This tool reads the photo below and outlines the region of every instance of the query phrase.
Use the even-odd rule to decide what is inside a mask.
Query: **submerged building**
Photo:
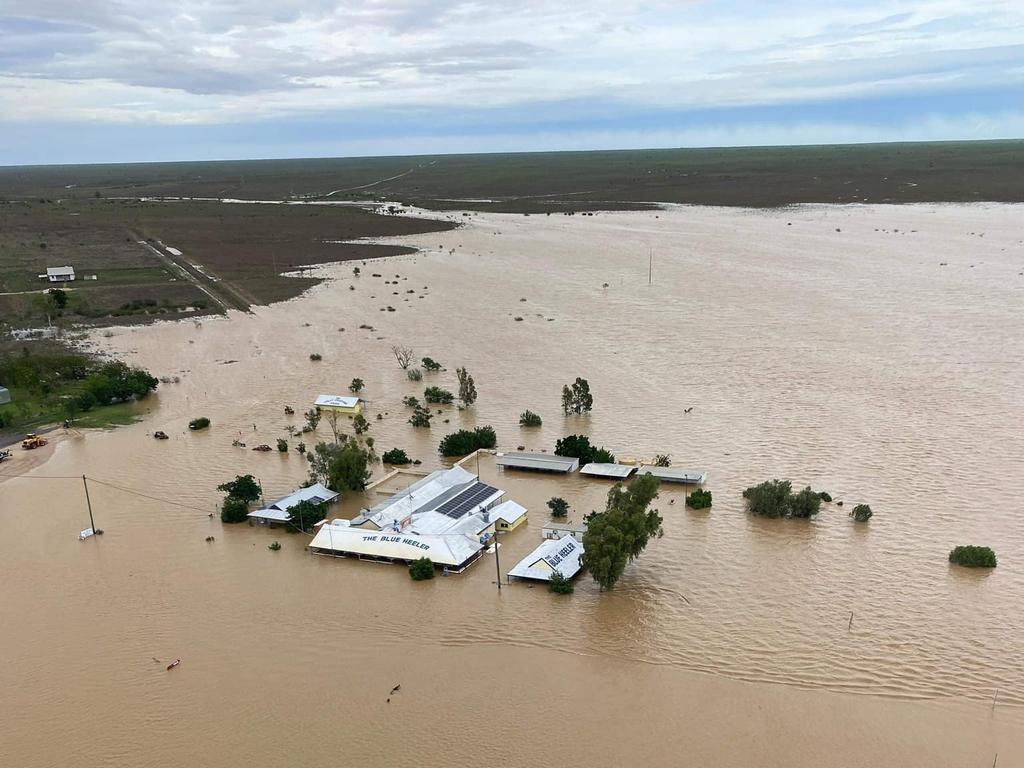
[[[509,580],[518,579],[550,581],[552,574],[557,572],[567,579],[573,578],[582,568],[581,560],[584,550],[583,544],[569,534],[559,539],[547,539],[508,572]]]
[[[249,512],[247,516],[251,522],[271,525],[289,523],[289,511],[302,501],[308,501],[319,506],[329,504],[338,498],[340,494],[331,490],[319,482],[310,486],[301,488],[290,494],[275,501],[263,508]],[[310,525],[319,521],[311,520],[306,522]]]
[[[513,501],[503,501],[504,491],[482,482],[474,475],[458,466],[436,471],[373,507],[364,510],[352,520],[335,520],[323,525],[310,544],[310,551],[317,555],[350,556],[386,562],[409,562],[424,557],[455,572],[460,572],[478,559],[496,530],[512,530],[525,522],[528,510]]]
[[[329,395],[321,394],[316,399],[313,406],[320,411],[326,410],[333,411],[343,414],[353,416],[360,414],[362,410],[361,399],[355,396],[351,396]]]

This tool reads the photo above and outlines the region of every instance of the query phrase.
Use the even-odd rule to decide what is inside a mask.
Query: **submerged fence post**
[[[998,686],[995,690],[993,697],[992,702],[991,708],[994,710],[996,703],[999,691]]]
[[[86,476],[83,474],[82,478],[90,521],[91,528],[95,535],[96,531],[96,528],[93,517]]]
[[[848,624],[848,631],[852,630],[852,625],[854,614],[851,610],[849,621]]]

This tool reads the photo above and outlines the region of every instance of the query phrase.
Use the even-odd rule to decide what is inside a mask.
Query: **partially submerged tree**
[[[560,456],[578,458],[582,466],[592,462],[601,463],[615,463],[615,456],[605,449],[592,446],[587,435],[569,435],[556,441],[554,453]]]
[[[870,520],[873,515],[873,512],[868,504],[859,504],[854,506],[849,514],[856,522],[866,522]]]
[[[353,378],[349,386],[349,390],[354,393],[358,393],[363,390],[364,386],[364,381],[360,378]]]
[[[565,415],[586,413],[592,411],[593,400],[587,380],[578,376],[571,386],[567,385],[563,387],[562,398],[562,407]]]
[[[392,345],[391,349],[402,370],[408,369],[408,368],[415,356],[415,353],[413,349],[409,347],[395,344],[397,345]]]
[[[546,502],[553,518],[563,518],[568,515],[569,507],[568,503],[563,497],[553,497]]]
[[[711,491],[702,489],[697,489],[685,497],[685,505],[693,509],[705,509],[712,507],[712,495]]]
[[[277,450],[280,452],[285,453],[289,450],[289,445],[287,440],[282,438],[277,438]]]
[[[570,594],[574,592],[574,586],[572,581],[563,576],[560,572],[556,570],[551,575],[549,582],[549,590],[554,593],[559,594]]]
[[[190,421],[188,425],[190,430],[197,431],[205,429],[210,426],[210,419],[206,417],[199,417]],[[83,408],[83,410],[89,410],[84,408]]]
[[[234,480],[219,485],[216,489],[225,493],[230,497],[236,498],[247,504],[254,502],[259,499],[262,494],[262,489],[260,485],[252,474],[238,475]]]
[[[403,398],[402,401],[403,405],[414,408],[419,405],[419,401],[417,397],[409,395]]]
[[[414,580],[426,580],[433,579],[435,574],[434,563],[427,557],[422,557],[409,563],[409,571],[410,577]]]
[[[459,383],[459,398],[465,406],[472,406],[475,402],[477,398],[477,392],[473,378],[468,372],[465,367],[457,368],[457,375]]]
[[[330,429],[335,443],[341,443],[344,436],[342,432],[342,426],[344,423],[344,417],[337,409],[329,409],[325,412],[327,422]]]
[[[423,373],[421,369],[417,368],[410,368],[406,370],[407,377],[409,380],[418,382],[423,379]]]
[[[303,500],[288,509],[288,517],[289,527],[297,531],[305,533],[309,531],[313,525],[323,519],[323,505],[315,503],[309,500]]]
[[[402,449],[395,448],[385,452],[382,457],[382,463],[394,465],[406,465],[410,463],[410,460],[406,452]]]
[[[333,491],[363,491],[371,475],[369,467],[371,458],[370,452],[353,439],[346,439],[341,443],[318,443],[310,455],[310,479],[314,482],[321,482]]]
[[[663,536],[662,519],[657,510],[650,510],[649,505],[657,497],[659,481],[653,475],[644,475],[637,478],[627,487],[618,482],[609,492],[605,511],[592,513],[588,518],[588,530],[584,533],[582,562],[603,589],[612,589],[622,574],[627,563],[638,557],[645,549],[651,536]]]
[[[452,392],[436,386],[430,386],[425,388],[424,393],[424,398],[427,403],[436,404],[449,404],[453,402],[454,396]]]
[[[657,467],[671,467],[671,457],[667,454],[657,454],[654,458],[653,465]]]
[[[537,414],[529,410],[526,410],[520,414],[519,423],[521,427],[538,427],[542,426],[542,418]]]
[[[748,510],[754,515],[772,518],[811,518],[820,512],[821,494],[814,491],[808,486],[794,494],[791,490],[791,482],[775,479],[748,488],[742,493],[747,502]]]
[[[353,420],[353,428],[356,434],[357,435],[361,435],[368,431],[371,426],[364,416],[360,413],[355,416]]]
[[[229,495],[223,500],[220,517],[223,523],[234,524],[244,522],[248,519],[249,505],[241,499]]]
[[[460,430],[444,437],[439,446],[439,453],[443,456],[450,457],[467,455],[479,449],[493,449],[496,444],[496,433],[492,426],[481,426],[471,430]]]
[[[428,372],[436,372],[442,369],[442,365],[429,357],[422,357],[421,363],[424,370]]]
[[[974,567],[993,568],[997,566],[997,559],[993,550],[986,546],[962,545],[954,548],[949,554],[949,562],[966,567]]]
[[[316,408],[312,408],[305,412],[304,415],[307,425],[311,431],[315,431],[321,419],[321,411]]]
[[[429,428],[432,415],[429,410],[421,405],[417,404],[414,408],[413,412],[408,421],[408,423],[415,427],[422,427]]]

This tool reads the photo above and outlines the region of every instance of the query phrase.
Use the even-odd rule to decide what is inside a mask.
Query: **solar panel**
[[[495,493],[497,489],[485,483],[476,483],[467,489],[438,507],[435,511],[452,518],[457,519]]]

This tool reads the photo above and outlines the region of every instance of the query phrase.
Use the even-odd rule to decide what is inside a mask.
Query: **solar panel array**
[[[473,485],[438,507],[436,511],[451,518],[456,519],[462,516],[495,493],[497,489],[487,484],[478,482]]]

